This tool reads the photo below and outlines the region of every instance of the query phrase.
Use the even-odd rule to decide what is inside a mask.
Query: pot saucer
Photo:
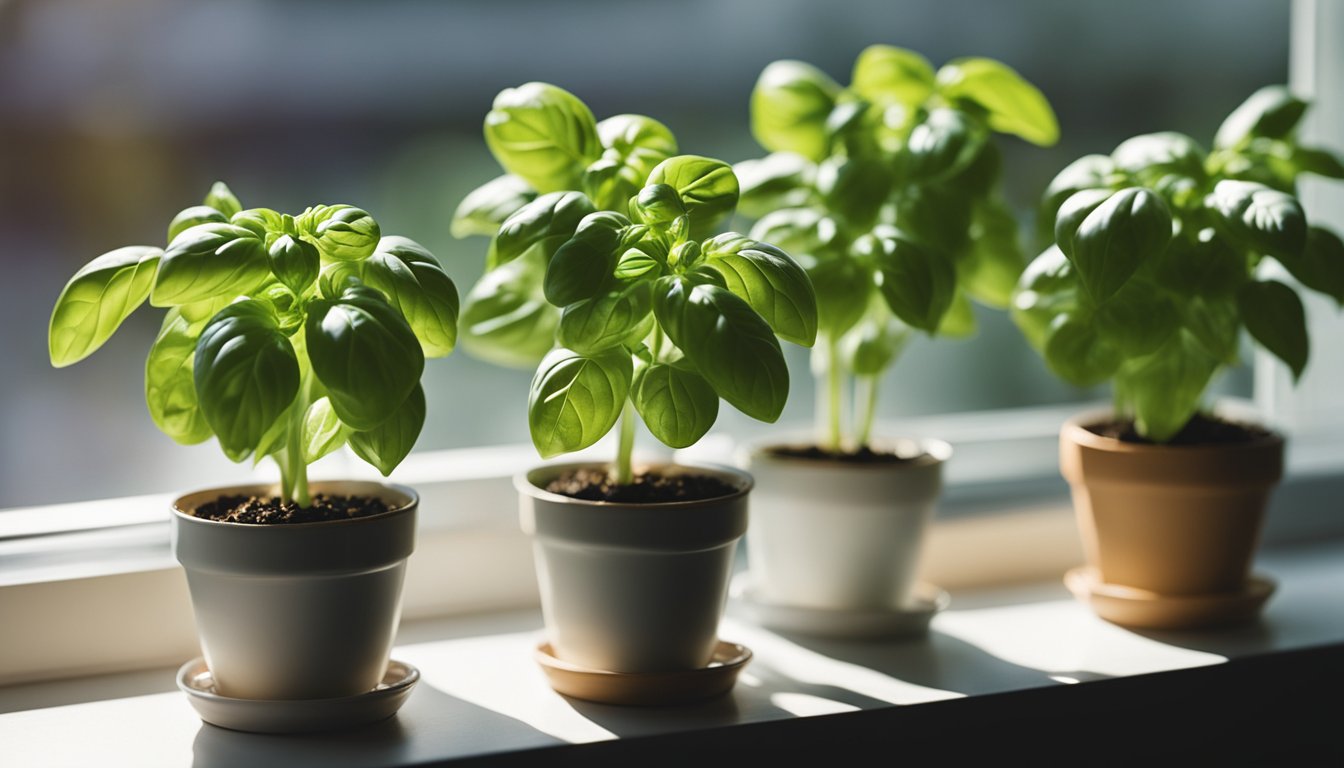
[[[870,640],[914,637],[926,634],[933,616],[945,609],[950,602],[950,595],[941,588],[929,583],[917,583],[911,597],[904,606],[887,609],[839,609],[796,606],[758,599],[749,583],[735,584],[734,597],[751,621],[773,630],[839,639],[857,639]]]
[[[553,689],[559,693],[573,698],[607,704],[649,706],[684,704],[700,701],[724,694],[732,688],[740,672],[752,658],[752,651],[744,645],[720,641],[715,649],[711,662],[705,667],[693,670],[651,673],[625,673],[588,669],[556,658],[549,643],[544,641],[535,648],[534,657],[545,673]]]
[[[178,671],[177,683],[205,722],[227,729],[263,733],[295,733],[348,728],[384,720],[396,713],[420,678],[419,669],[407,663],[391,660],[382,681],[371,691],[351,696],[321,699],[287,700],[243,699],[221,695],[214,690],[213,678],[203,658],[198,657],[184,664]]]
[[[1076,598],[1089,604],[1098,616],[1117,625],[1145,629],[1198,629],[1230,626],[1252,620],[1275,590],[1276,582],[1263,574],[1254,574],[1247,581],[1243,589],[1235,592],[1200,595],[1166,595],[1142,589],[1100,582],[1094,567],[1081,566],[1068,570],[1063,581]]]

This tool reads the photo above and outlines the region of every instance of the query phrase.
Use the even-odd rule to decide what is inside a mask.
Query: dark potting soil
[[[1171,439],[1160,444],[1185,446],[1208,445],[1230,445],[1253,442],[1271,436],[1272,432],[1260,426],[1205,414],[1196,414],[1184,428]],[[1095,434],[1130,443],[1154,445],[1158,443],[1138,434],[1133,421],[1129,419],[1116,419],[1087,425],[1087,429]]]
[[[237,495],[224,496],[201,505],[193,513],[194,517],[226,522],[261,524],[288,524],[345,520],[380,514],[390,509],[384,501],[376,497],[315,495],[308,506],[300,506],[293,502],[284,502],[280,497],[264,497]]]
[[[923,457],[924,453],[902,454],[892,452],[874,451],[871,447],[865,446],[853,451],[829,451],[814,445],[798,446],[778,446],[769,448],[765,451],[773,457],[810,460],[835,461],[854,464],[900,464],[915,461]]]
[[[592,468],[582,468],[566,472],[548,483],[544,490],[576,499],[622,503],[649,503],[705,500],[730,495],[737,492],[738,488],[714,476],[689,474],[664,475],[657,473],[643,473],[635,475],[631,484],[617,485],[606,469]]]

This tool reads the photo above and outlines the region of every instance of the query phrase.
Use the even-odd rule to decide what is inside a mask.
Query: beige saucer
[[[305,700],[259,700],[235,698],[216,694],[211,674],[203,658],[198,657],[182,665],[177,676],[177,686],[188,695],[190,702],[205,722],[227,729],[264,733],[296,733],[348,728],[390,718],[404,703],[420,676],[418,669],[404,662],[390,661],[383,679],[376,688],[366,693],[345,697]]]
[[[534,657],[546,674],[553,689],[566,696],[605,704],[649,706],[684,704],[703,700],[724,694],[732,688],[739,673],[752,658],[752,651],[743,645],[720,641],[708,666],[696,670],[652,673],[623,673],[586,669],[555,658],[548,642],[542,642],[534,652]]]
[[[1276,584],[1272,579],[1260,574],[1251,575],[1242,591],[1207,595],[1165,595],[1141,589],[1099,582],[1094,567],[1083,566],[1068,570],[1064,580],[1067,587],[1079,599],[1090,604],[1098,616],[1118,625],[1147,629],[1199,629],[1230,626],[1252,620],[1275,590]]]
[[[742,580],[734,583],[733,594],[750,620],[772,630],[839,639],[870,640],[918,637],[927,634],[932,618],[950,604],[950,596],[944,589],[928,583],[918,583],[905,606],[882,609],[849,609],[805,607],[765,601],[758,598],[749,583]]]

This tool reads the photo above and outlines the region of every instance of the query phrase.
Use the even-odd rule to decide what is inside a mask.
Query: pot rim
[[[534,484],[530,478],[534,473],[542,471],[553,471],[558,474],[570,469],[590,467],[610,467],[610,462],[591,460],[567,462],[538,464],[515,474],[513,480],[516,491],[547,502],[615,509],[633,509],[638,510],[661,509],[683,509],[732,501],[745,497],[754,489],[755,481],[751,474],[738,468],[716,462],[675,460],[634,462],[635,471],[671,467],[687,470],[706,470],[710,473],[732,478],[740,486],[733,493],[702,499],[655,502],[615,502],[598,500],[580,499],[548,491]]]
[[[1187,454],[1197,452],[1229,452],[1270,449],[1276,450],[1285,444],[1287,436],[1262,421],[1241,420],[1242,423],[1249,423],[1267,431],[1267,435],[1245,442],[1217,444],[1183,445],[1133,443],[1097,434],[1088,429],[1087,425],[1103,420],[1115,417],[1115,412],[1110,408],[1083,411],[1067,418],[1061,426],[1060,433],[1061,438],[1088,449],[1113,453],[1136,453],[1157,454],[1164,452],[1175,454]]]
[[[748,455],[773,461],[811,467],[851,469],[857,471],[889,471],[930,467],[946,463],[953,457],[954,449],[949,442],[938,438],[924,437],[877,437],[869,439],[869,444],[882,446],[903,445],[913,445],[919,449],[921,454],[905,461],[861,463],[828,458],[813,458],[781,455],[770,453],[770,449],[789,446],[816,447],[815,439],[800,436],[795,439],[789,435],[770,435],[743,442],[738,450]]]
[[[265,524],[215,520],[198,517],[182,510],[184,500],[197,496],[258,495],[269,493],[278,488],[278,483],[245,483],[204,488],[179,494],[170,505],[173,517],[183,522],[194,524],[232,528],[261,530],[280,529],[298,531],[319,527],[347,526],[365,524],[382,520],[418,507],[420,499],[418,492],[412,487],[396,483],[375,480],[343,479],[332,478],[309,482],[310,490],[330,485],[361,486],[376,489],[393,491],[406,497],[406,503],[391,508],[381,513],[342,520],[313,521],[301,523]]]

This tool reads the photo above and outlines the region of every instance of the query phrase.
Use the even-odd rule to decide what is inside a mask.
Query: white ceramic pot
[[[875,449],[899,449],[903,455],[919,451],[921,458],[905,462],[865,464],[784,456],[771,451],[784,443],[777,437],[746,444],[738,452],[738,463],[754,477],[752,523],[747,535],[746,559],[752,599],[767,604],[822,609],[864,610],[901,608],[910,598],[915,586],[919,561],[942,487],[942,468],[951,455],[951,446],[939,440],[873,442]]]
[[[520,521],[523,531],[533,537],[535,562],[548,641],[557,659],[588,669],[617,672],[657,672],[699,669],[708,665],[718,643],[718,626],[726,604],[736,545],[747,529],[751,476],[730,467],[664,464],[647,467],[664,472],[715,475],[737,489],[732,494],[708,500],[642,504],[583,501],[543,490],[547,484],[568,469],[596,465],[575,463],[541,466],[515,478],[520,497]]]
[[[318,482],[311,491],[345,495],[370,495],[382,498],[392,508],[384,514],[341,521],[291,524],[249,524],[222,522],[194,517],[187,512],[222,495],[271,495],[276,489],[260,485],[217,488],[184,495],[174,502],[172,520],[172,549],[186,573],[203,654],[219,694],[235,698],[281,700],[334,698],[372,691],[385,674],[400,615],[401,593],[406,562],[414,547],[418,495],[410,488],[374,482]]]

